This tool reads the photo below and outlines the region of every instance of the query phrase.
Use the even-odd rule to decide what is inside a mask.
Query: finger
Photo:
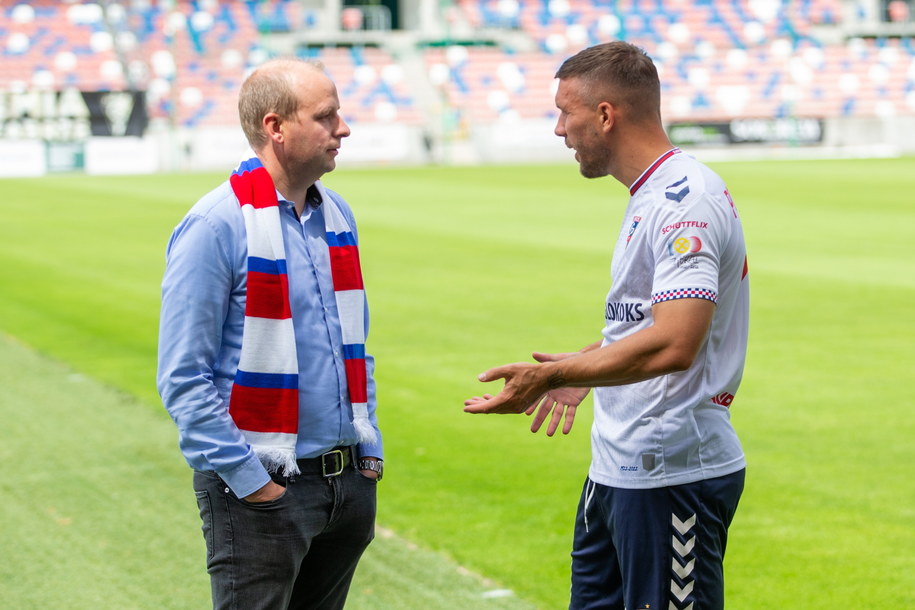
[[[557,359],[555,354],[544,353],[538,352],[533,352],[532,357],[538,362],[544,362],[553,361]]]
[[[505,399],[501,394],[489,399],[480,401],[465,405],[464,412],[470,413],[485,414],[491,413],[494,414],[503,414],[521,412],[511,410],[505,403]]]
[[[509,369],[510,365],[503,365],[505,366],[496,367],[488,370],[478,375],[479,382],[488,382],[499,379],[505,378]]]
[[[569,406],[566,410],[564,424],[562,430],[562,434],[567,435],[571,430],[573,425],[577,407],[573,406]]]
[[[483,394],[483,397],[475,396],[465,400],[464,403],[465,406],[483,401],[492,399],[493,396],[490,394]]]
[[[552,437],[555,433],[564,412],[563,405],[557,403],[552,410],[552,416],[548,425],[546,433],[548,437]]]
[[[555,402],[547,396],[540,402],[539,407],[531,423],[531,431],[534,433],[538,432]]]
[[[553,407],[552,417],[547,429],[547,436],[552,437],[558,427],[564,412],[564,405],[558,403]]]
[[[466,413],[489,413],[488,408],[487,401],[479,401],[471,402],[469,401],[465,403],[463,411]]]
[[[525,409],[524,412],[526,415],[530,416],[541,402],[551,398],[545,393],[537,398],[537,399],[531,402],[530,406]]]

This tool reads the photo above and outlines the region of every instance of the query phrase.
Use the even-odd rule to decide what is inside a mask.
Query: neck
[[[652,134],[640,133],[635,134],[625,142],[618,146],[619,150],[623,151],[617,161],[611,174],[628,189],[660,156],[675,147],[664,132],[661,130]]]
[[[273,156],[257,154],[273,180],[275,187],[287,200],[292,202],[297,214],[301,217],[304,212],[308,188],[316,182],[318,177],[313,178],[309,176],[301,177],[291,175],[283,164]]]

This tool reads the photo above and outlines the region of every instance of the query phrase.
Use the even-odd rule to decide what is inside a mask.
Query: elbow
[[[693,365],[696,359],[697,354],[696,350],[679,348],[675,349],[672,348],[666,352],[661,364],[662,374],[678,373],[690,369]]]
[[[671,363],[669,367],[668,373],[676,373],[683,372],[689,369],[692,365],[693,359],[682,359]]]

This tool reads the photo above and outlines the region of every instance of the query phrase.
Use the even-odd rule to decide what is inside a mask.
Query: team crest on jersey
[[[666,187],[665,194],[666,198],[673,201],[681,202],[683,199],[690,191],[688,184],[686,184],[687,178],[685,175],[682,179]]]
[[[632,224],[629,230],[628,235],[626,241],[626,245],[627,247],[637,227],[641,220],[641,216],[634,216]]]

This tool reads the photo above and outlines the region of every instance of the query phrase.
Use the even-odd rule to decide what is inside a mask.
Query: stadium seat
[[[841,27],[842,0],[800,0],[796,2],[752,2],[748,0],[459,0],[442,13],[451,26],[508,29],[527,38],[530,48],[455,45],[420,49],[423,77],[417,82],[389,48],[356,46],[303,49],[300,54],[322,60],[339,87],[350,120],[426,124],[442,120],[441,113],[455,113],[481,124],[506,117],[539,118],[554,116],[552,78],[562,59],[584,47],[620,37],[642,46],[655,59],[662,76],[666,117],[679,120],[724,120],[737,117],[804,116],[881,116],[915,111],[915,46],[911,37],[852,39],[840,43],[819,41],[816,29]],[[260,36],[314,28],[320,19],[315,9],[291,0],[200,1],[111,3],[106,24],[101,3],[37,0],[0,6],[0,91],[78,87],[85,90],[123,89],[134,85],[147,90],[151,117],[196,126],[236,124],[235,93],[246,71],[270,55]],[[441,109],[426,101],[420,106],[417,88],[431,82]],[[913,17],[891,1],[886,16],[901,23]]]

